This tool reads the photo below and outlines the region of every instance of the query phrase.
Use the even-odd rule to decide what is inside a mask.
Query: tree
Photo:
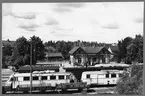
[[[9,45],[5,45],[3,48],[3,52],[2,50],[3,54],[3,56],[7,56],[5,55],[9,56],[13,55],[12,54],[13,47],[12,46],[8,44]]]
[[[33,64],[36,64],[36,61],[38,60],[42,61],[40,60],[44,60],[45,56],[45,50],[44,45],[42,41],[39,37],[33,36],[30,38],[30,44],[32,44],[32,48],[33,60]]]
[[[8,63],[10,59],[10,57],[12,54],[13,49],[12,45],[8,44],[4,46],[3,47],[2,54],[3,52],[2,57],[2,68],[7,68],[8,65],[9,67],[9,63]]]
[[[2,56],[2,68],[6,68],[10,65],[9,60],[10,62],[10,57],[12,56],[5,55],[7,56]]]
[[[118,41],[119,55],[118,54],[120,61],[123,60],[124,60],[125,63],[129,63],[126,61],[127,47],[130,43],[131,45],[131,43],[133,39],[130,37],[126,37],[124,40]]]
[[[138,49],[136,45],[135,44],[131,44],[127,51],[126,60],[129,64],[130,63],[133,61],[138,61],[137,58]]]
[[[21,37],[17,39],[15,45],[13,49],[13,51],[8,64],[17,67],[15,68],[19,68],[21,66],[25,65],[30,64],[30,60],[28,61],[30,53],[30,45],[26,38],[25,37]]]
[[[16,46],[18,51],[21,56],[25,56],[25,54],[30,54],[30,45],[26,38],[25,37],[21,37],[17,39],[16,42]]]
[[[140,65],[135,64],[137,65],[132,65],[131,67],[131,71],[129,72],[124,72],[124,73],[118,82],[116,88],[117,93],[122,94],[135,94],[133,95],[137,94],[135,95],[140,94],[142,94],[143,90],[143,67],[144,66]]]
[[[45,47],[45,52],[51,53],[55,53],[56,51],[56,49],[54,47],[50,46],[49,47]]]
[[[138,62],[143,63],[143,37],[140,35],[136,35],[136,38],[132,40],[132,43],[127,47],[127,51],[126,58],[127,62],[137,61]]]
[[[137,52],[137,61],[141,63],[143,63],[143,36],[139,35],[136,35],[136,37],[133,41],[134,45],[135,44],[137,49],[135,50],[139,50]]]

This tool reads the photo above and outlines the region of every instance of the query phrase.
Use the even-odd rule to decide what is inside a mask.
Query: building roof
[[[105,48],[103,47],[82,47],[83,50],[87,53],[96,53],[100,52],[102,48]]]
[[[74,52],[80,48],[81,47],[75,47],[69,51],[69,54],[73,54]]]
[[[46,53],[46,57],[63,57],[61,53]]]
[[[119,52],[119,50],[118,46],[105,46],[106,49],[109,49],[110,47],[110,51],[114,53]]]
[[[74,54],[74,52],[75,52],[80,48],[85,52],[89,54],[90,53],[91,54],[95,54],[99,52],[104,48],[106,47],[74,47],[73,49],[69,51],[69,54]]]
[[[111,51],[114,52],[118,52],[119,50],[118,46],[110,46]]]
[[[15,42],[15,41],[6,40],[2,40],[2,44],[3,46],[8,45],[14,46]]]

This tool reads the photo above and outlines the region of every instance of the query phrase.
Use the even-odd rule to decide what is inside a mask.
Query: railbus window
[[[59,79],[64,79],[64,75],[59,75]]]
[[[23,77],[24,81],[29,81],[30,79],[30,77],[24,77],[24,79]]]
[[[43,76],[42,75],[41,80],[47,80],[47,76]]]
[[[38,76],[34,76],[33,79],[34,80],[38,80],[39,79]]]
[[[111,77],[114,78],[116,77],[116,74],[111,74]]]
[[[109,78],[109,74],[106,74],[106,78]]]
[[[56,78],[56,76],[50,76],[50,80],[55,80]]]
[[[90,74],[88,74],[87,73],[86,78],[90,78]]]
[[[10,81],[18,81],[18,77],[11,77]]]
[[[13,76],[10,80],[10,81],[14,81]]]

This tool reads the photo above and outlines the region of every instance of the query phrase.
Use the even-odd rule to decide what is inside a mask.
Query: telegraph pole
[[[32,63],[33,59],[32,56],[33,58],[32,53],[33,53],[32,50],[33,52],[32,43],[30,43],[30,95],[32,92]]]

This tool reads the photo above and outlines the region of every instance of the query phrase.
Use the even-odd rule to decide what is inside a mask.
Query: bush
[[[143,91],[143,66],[137,65],[132,65],[131,68],[131,72],[126,72],[128,71],[124,72],[124,73],[118,82],[116,88],[117,93],[122,94],[140,94],[140,95],[144,93],[142,93]]]

